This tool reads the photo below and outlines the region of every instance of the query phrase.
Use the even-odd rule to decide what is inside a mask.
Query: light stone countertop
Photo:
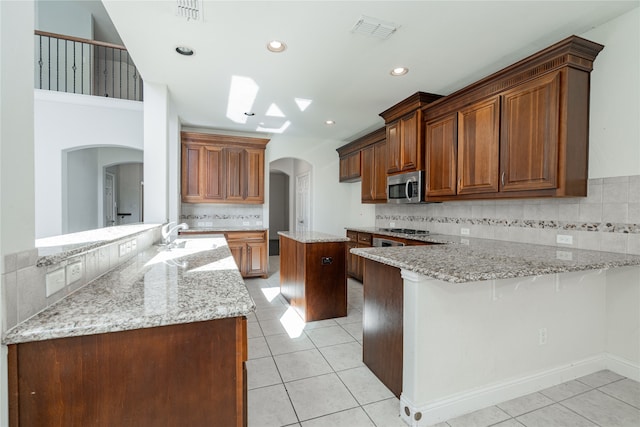
[[[413,240],[436,244],[444,244],[457,243],[461,240],[459,236],[455,236],[439,234],[410,234],[387,231],[373,227],[347,227],[344,229],[348,230],[386,236]]]
[[[40,267],[54,264],[59,262],[74,255],[94,249],[117,241],[121,239],[132,238],[139,234],[155,228],[160,228],[163,224],[141,224],[133,224],[109,227],[37,239],[35,245],[38,252],[38,259],[36,265]]]
[[[436,238],[448,239],[452,244],[375,248],[363,248],[351,249],[351,253],[398,268],[415,272],[432,278],[454,283],[462,283],[486,280],[501,279],[619,267],[640,265],[640,256],[598,251],[585,250],[474,238],[461,238],[457,236],[432,235]]]
[[[302,243],[311,243],[334,242],[347,242],[351,239],[346,238],[348,237],[334,235],[320,232],[313,231],[303,232],[299,232],[279,231],[277,234],[283,236]]]
[[[223,236],[214,235],[208,238],[176,239],[176,248],[169,250],[153,246],[125,263],[8,331],[3,338],[3,344],[11,344],[75,336],[96,334],[249,315],[255,307]]]

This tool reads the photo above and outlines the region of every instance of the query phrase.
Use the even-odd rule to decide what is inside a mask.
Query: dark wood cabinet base
[[[376,376],[399,398],[402,391],[403,350],[403,280],[401,276],[400,269],[366,259],[364,266],[363,354],[363,361]]]
[[[9,346],[9,405],[10,425],[23,427],[36,426],[120,426],[222,426],[246,426],[246,374],[244,364],[247,357],[246,342],[246,318],[237,317],[203,322],[33,342]]]

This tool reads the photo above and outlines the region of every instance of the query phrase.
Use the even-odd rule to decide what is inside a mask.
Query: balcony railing
[[[143,100],[143,89],[142,80],[138,71],[125,48],[119,45],[39,31],[35,31],[35,88],[40,89],[141,101]]]

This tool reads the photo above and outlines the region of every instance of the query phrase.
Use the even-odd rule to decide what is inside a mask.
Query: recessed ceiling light
[[[282,52],[286,49],[286,45],[285,43],[278,40],[272,40],[267,44],[267,48],[269,51],[277,53]]]
[[[404,75],[408,73],[409,69],[405,67],[398,67],[396,68],[395,68],[389,73],[393,76],[400,76]]]
[[[334,125],[335,123],[335,121],[333,120],[326,120],[325,123],[327,125]]]
[[[187,56],[191,56],[195,53],[194,52],[192,49],[185,46],[179,46],[175,48],[176,52],[182,55]]]

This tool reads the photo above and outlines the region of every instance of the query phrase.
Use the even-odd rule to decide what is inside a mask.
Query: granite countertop
[[[185,235],[191,234],[206,233],[213,233],[227,231],[267,231],[268,229],[263,227],[255,226],[244,226],[240,227],[236,226],[237,227],[201,227],[191,228],[184,230],[180,230],[178,234]]]
[[[35,244],[38,254],[37,266],[44,266],[51,265],[79,253],[88,251],[125,238],[131,238],[139,234],[155,228],[160,228],[163,224],[141,224],[143,223],[108,227],[38,239],[36,240]]]
[[[175,241],[175,248],[168,250],[155,245],[125,263],[8,331],[3,338],[4,345],[66,337],[87,335],[194,322],[248,315],[255,307],[223,236],[209,238],[190,239],[180,238]]]
[[[388,231],[373,227],[347,227],[344,229],[358,232],[362,232],[386,236],[419,241],[436,244],[444,244],[457,243],[461,240],[458,236],[454,236],[439,234],[411,234],[394,232]]]
[[[279,231],[277,234],[283,236],[302,243],[310,243],[333,242],[346,242],[350,240],[346,237],[340,236],[319,232],[313,231],[303,232],[299,232]]]
[[[433,278],[454,283],[533,276],[578,271],[640,265],[640,256],[628,255],[616,253],[519,243],[473,238],[461,238],[457,236],[433,235],[448,239],[453,243],[440,245],[350,249],[351,253],[398,268],[415,272]]]

